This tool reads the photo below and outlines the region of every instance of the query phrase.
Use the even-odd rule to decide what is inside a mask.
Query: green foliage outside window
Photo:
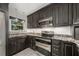
[[[14,30],[23,30],[23,20],[19,19],[11,19],[11,29]]]

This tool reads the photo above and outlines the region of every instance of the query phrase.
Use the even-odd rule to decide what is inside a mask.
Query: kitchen
[[[0,14],[2,14],[1,19],[4,19],[5,16],[5,20],[0,20],[1,23],[0,24],[1,29],[0,30],[1,34],[0,32],[0,36],[2,39],[2,40],[0,39],[0,55],[11,56],[79,56],[79,28],[78,30],[79,26],[79,10],[78,12],[79,8],[79,3],[0,3]],[[4,36],[5,34],[5,38]]]

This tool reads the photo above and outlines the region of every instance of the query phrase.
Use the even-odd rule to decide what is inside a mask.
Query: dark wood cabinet
[[[28,40],[28,47],[32,48],[31,49],[35,50],[35,40],[36,36],[32,36],[28,35],[26,39]]]
[[[6,55],[12,55],[21,51],[26,48],[27,48],[26,44],[27,45],[26,41],[27,41],[25,37],[12,37],[14,38],[9,38],[8,43],[8,52],[7,50],[8,54]]]
[[[52,20],[53,22],[52,17],[52,7],[53,6],[50,5],[46,6],[46,7],[39,10],[39,22],[38,20],[40,29],[42,26],[42,28],[47,27],[52,27],[53,25]]]
[[[16,45],[15,39],[14,41],[12,37],[8,42],[8,48],[7,55],[13,55],[11,54],[15,53],[16,49],[14,48],[16,48],[15,44]]]
[[[62,49],[63,55],[64,56],[77,56],[76,48],[76,44],[75,43],[63,41],[62,43],[62,47],[63,51]]]
[[[74,3],[73,6],[73,23],[75,24],[79,23],[79,3]]]
[[[73,12],[73,7],[72,9],[73,5],[74,4],[66,3],[53,3],[55,4],[50,4],[47,6],[43,8],[32,14],[28,16],[28,25],[29,23],[28,27],[31,28],[31,27],[34,28],[45,27],[52,27],[55,26],[53,27],[65,26],[69,26],[73,24],[73,19],[72,21],[73,17],[73,14],[72,16]],[[38,25],[38,26],[37,27],[37,25]],[[51,25],[52,26],[50,26],[50,25]]]
[[[39,16],[38,12],[36,12],[32,14],[27,17],[28,20],[27,21],[28,24],[27,25],[28,28],[38,28],[39,24],[38,22],[39,18]]]
[[[28,21],[28,28],[38,28],[45,27],[45,26],[49,27],[52,20],[51,17],[52,19],[52,12],[51,14],[52,10],[52,9],[50,5],[46,6],[46,7],[39,10],[32,14],[27,17]]]
[[[30,15],[26,18],[28,19],[27,22],[27,27],[29,28],[33,28],[33,15]]]
[[[75,43],[72,42],[59,40],[53,39],[52,42],[52,48],[51,46],[52,51],[52,53],[51,51],[52,56],[78,56],[78,49]]]
[[[52,9],[52,13],[54,13],[52,16],[54,20],[55,24],[54,26],[67,26],[72,25],[72,4],[63,3],[65,4],[62,3],[60,4],[53,4],[55,5],[51,4],[53,5]]]
[[[39,10],[39,18],[40,20],[47,19],[47,18],[53,16],[51,14],[52,8],[51,10],[51,5],[49,5]]]
[[[33,12],[33,19],[32,24],[33,22],[33,27],[31,28],[39,28],[39,22],[38,24],[39,18],[39,12],[35,12],[34,14]]]
[[[51,48],[52,52],[51,51],[52,56],[62,56],[62,51],[61,46],[62,48],[61,44],[61,40],[52,39],[52,44]]]

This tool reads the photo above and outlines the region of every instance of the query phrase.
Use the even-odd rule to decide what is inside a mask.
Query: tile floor
[[[40,53],[29,48],[26,49],[12,56],[44,56],[44,55]]]

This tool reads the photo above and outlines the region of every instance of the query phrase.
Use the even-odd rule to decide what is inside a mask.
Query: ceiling
[[[19,10],[19,11],[23,12],[27,15],[28,15],[44,7],[49,4],[51,3],[10,3],[11,5],[15,5],[13,6]]]

